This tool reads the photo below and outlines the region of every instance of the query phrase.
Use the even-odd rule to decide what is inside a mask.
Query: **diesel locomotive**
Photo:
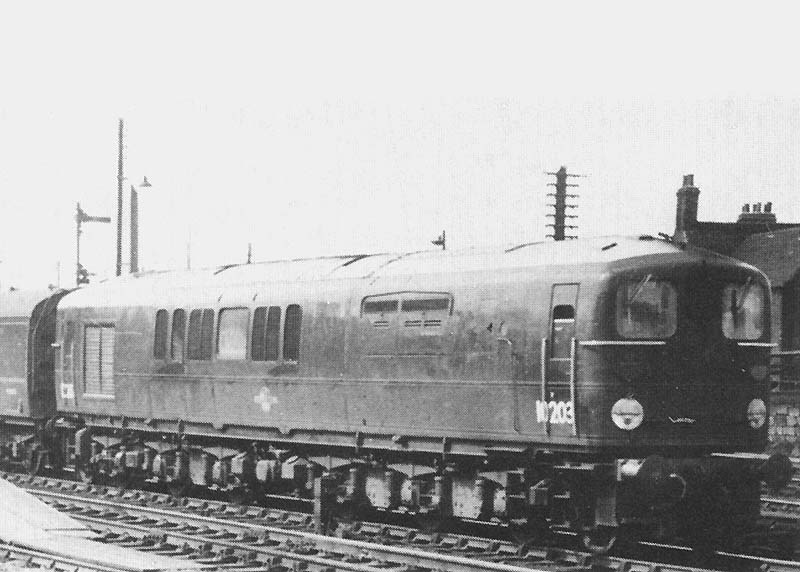
[[[84,481],[162,481],[177,495],[192,486],[219,489],[255,501],[271,494],[313,499],[341,516],[362,512],[401,514],[432,526],[475,521],[503,524],[525,539],[557,529],[573,531],[592,549],[608,548],[621,528],[662,538],[736,538],[758,519],[761,482],[780,487],[792,472],[787,457],[766,456],[770,341],[768,281],[755,267],[710,252],[643,235],[523,244],[509,249],[359,255],[233,265],[210,269],[132,274],[78,289],[35,296],[7,293],[0,300],[0,407],[5,460],[33,471],[72,471]]]

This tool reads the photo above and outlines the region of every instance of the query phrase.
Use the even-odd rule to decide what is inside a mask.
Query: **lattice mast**
[[[554,218],[553,222],[545,225],[553,228],[553,233],[545,235],[557,241],[577,238],[577,234],[573,234],[579,227],[573,223],[578,214],[567,214],[568,208],[573,212],[578,207],[576,199],[580,196],[576,193],[567,193],[568,187],[579,187],[574,183],[567,183],[568,177],[581,177],[581,175],[567,173],[566,167],[562,166],[557,172],[546,172],[547,175],[555,176],[556,182],[547,185],[555,187],[555,192],[546,193],[548,197],[553,197],[554,203],[546,205],[553,208],[553,212],[545,216]]]

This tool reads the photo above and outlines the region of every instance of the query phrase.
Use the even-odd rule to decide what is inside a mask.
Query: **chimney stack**
[[[677,192],[676,224],[674,236],[675,241],[686,242],[687,238],[686,231],[691,229],[697,222],[698,202],[700,190],[694,186],[693,174],[688,174],[683,177],[683,185]]]
[[[772,224],[777,222],[776,216],[772,211],[772,202],[764,202],[762,210],[762,203],[758,202],[756,203],[743,205],[742,210],[737,220],[737,223],[744,224],[752,223],[755,224]]]

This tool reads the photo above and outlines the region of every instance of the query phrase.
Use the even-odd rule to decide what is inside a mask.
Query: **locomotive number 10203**
[[[570,425],[574,423],[574,403],[571,401],[546,401],[536,400],[537,422],[541,423],[558,424],[565,424]]]

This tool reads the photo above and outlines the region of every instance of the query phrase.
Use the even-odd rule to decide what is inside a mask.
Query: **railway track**
[[[0,542],[0,565],[12,569],[39,569],[57,572],[128,572],[124,569],[106,566],[78,558],[61,556],[50,553]]]
[[[761,501],[762,509],[762,517],[775,518],[790,520],[796,520],[800,519],[800,499],[794,498],[790,498],[779,496],[762,496]]]
[[[800,519],[800,458],[791,458],[792,463],[795,473],[790,482],[784,487],[777,491],[769,491],[765,486],[762,490],[761,502],[762,516],[770,518],[776,518],[788,520],[795,520]]]
[[[647,560],[592,555],[566,549],[526,547],[521,549],[509,542],[459,535],[424,534],[400,527],[362,523],[348,530],[347,539],[311,533],[312,519],[307,515],[248,506],[234,507],[226,503],[193,499],[177,502],[166,495],[82,485],[69,481],[13,475],[9,480],[101,533],[100,539],[108,543],[181,559],[204,566],[283,572],[287,570],[374,572],[382,571],[503,572],[579,570],[645,570],[678,571],[707,570],[708,566],[690,562],[692,555],[685,549],[673,559],[679,564],[662,564]],[[800,563],[745,555],[718,553],[714,564],[717,569],[751,569],[799,572]],[[655,553],[677,548],[651,544],[647,548]]]

